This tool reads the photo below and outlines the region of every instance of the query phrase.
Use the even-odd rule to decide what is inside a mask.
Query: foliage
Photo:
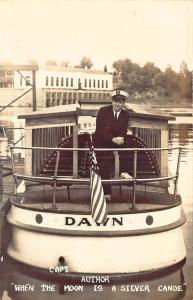
[[[77,66],[84,69],[85,68],[92,69],[90,68],[94,65],[93,64],[92,60],[88,57],[84,56],[81,60],[79,66]]]
[[[191,72],[189,71],[186,63],[182,61],[180,68],[180,72],[178,73],[173,70],[171,66],[167,66],[167,67],[163,72],[151,62],[148,62],[142,67],[128,59],[123,60],[118,60],[113,63],[113,66],[116,71],[114,74],[114,82],[115,86],[123,86],[127,90],[130,95],[138,95],[138,93],[143,93],[145,92],[152,97],[159,96],[163,97],[180,96],[184,97],[191,98],[192,79]]]

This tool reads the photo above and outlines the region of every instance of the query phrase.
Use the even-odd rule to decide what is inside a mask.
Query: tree
[[[69,65],[69,60],[67,59],[63,59],[65,60],[62,60],[60,64],[62,68],[63,67],[68,67]]]
[[[104,68],[104,72],[108,72],[107,67],[105,64]]]
[[[183,61],[180,66],[179,79],[179,87],[180,95],[185,97],[190,98],[192,97],[192,74],[188,69],[188,68],[187,64]]]
[[[92,60],[88,57],[86,57],[84,56],[81,60],[79,66],[79,67],[84,69],[86,66],[88,69],[92,69],[90,68],[94,65],[93,64]]]
[[[28,59],[28,64],[31,65],[38,65],[38,61],[35,59]]]
[[[166,78],[166,92],[167,96],[169,96],[176,95],[179,91],[179,85],[178,80],[179,82],[178,74],[174,71],[173,71],[171,66],[167,66],[167,68],[166,68],[164,73]]]
[[[57,62],[54,60],[47,60],[46,63],[47,66],[58,66]]]

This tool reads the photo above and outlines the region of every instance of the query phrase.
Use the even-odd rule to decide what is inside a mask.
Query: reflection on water
[[[30,274],[24,266],[16,267],[15,265],[3,263],[0,264],[0,297],[4,300],[11,300],[36,299],[40,300],[71,299],[105,299],[103,300],[114,299],[122,300],[129,299],[136,300],[144,299],[155,300],[170,299],[174,300],[182,299],[189,300],[193,299],[193,263],[192,250],[193,246],[192,235],[192,203],[193,193],[192,189],[193,169],[193,133],[192,126],[188,125],[171,125],[169,132],[169,142],[171,146],[181,146],[186,147],[182,152],[182,158],[180,168],[179,189],[182,196],[183,205],[187,216],[187,221],[184,229],[184,233],[187,251],[187,259],[184,266],[165,271],[161,274],[157,274],[152,277],[146,276],[136,279],[127,278],[121,279],[116,282],[111,277],[109,285],[103,285],[95,283],[88,285],[82,284],[82,282],[67,282],[64,278],[60,280],[49,281],[49,278],[46,279],[36,274]],[[169,155],[169,165],[171,172],[174,167],[174,162],[177,157],[178,152],[171,152]],[[22,288],[28,291],[16,291],[18,285],[22,285]],[[83,287],[83,291],[74,291],[79,285]],[[68,286],[73,291],[64,291],[64,286]],[[143,255],[143,248],[140,254]],[[135,291],[140,288],[142,291]]]

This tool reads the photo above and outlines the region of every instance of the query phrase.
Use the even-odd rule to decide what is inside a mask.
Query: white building
[[[83,99],[88,100],[93,100],[104,99],[108,97],[109,93],[113,88],[113,75],[107,72],[95,70],[76,68],[68,67],[46,66],[40,66],[38,71],[36,73],[37,102],[37,108],[46,107],[69,104],[74,104]],[[14,88],[24,88],[32,82],[31,73],[29,72],[22,72],[22,75],[16,72],[14,74]]]

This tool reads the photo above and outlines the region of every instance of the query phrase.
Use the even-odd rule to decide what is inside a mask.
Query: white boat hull
[[[49,212],[39,212],[27,209],[17,207],[13,206],[8,216],[8,220],[12,225],[12,240],[8,248],[8,253],[12,258],[29,265],[36,267],[50,270],[54,267],[60,265],[60,257],[64,258],[65,264],[68,268],[68,272],[79,273],[128,273],[152,271],[171,266],[185,259],[186,253],[181,226],[184,221],[181,218],[181,205],[167,209],[143,213],[138,213],[111,215],[109,223],[105,226],[96,226],[91,220],[91,216],[86,215],[68,214]],[[150,215],[152,219],[152,224],[147,224],[147,219]],[[65,217],[68,216],[68,225],[64,223]],[[37,222],[37,215],[41,215],[42,219]]]

